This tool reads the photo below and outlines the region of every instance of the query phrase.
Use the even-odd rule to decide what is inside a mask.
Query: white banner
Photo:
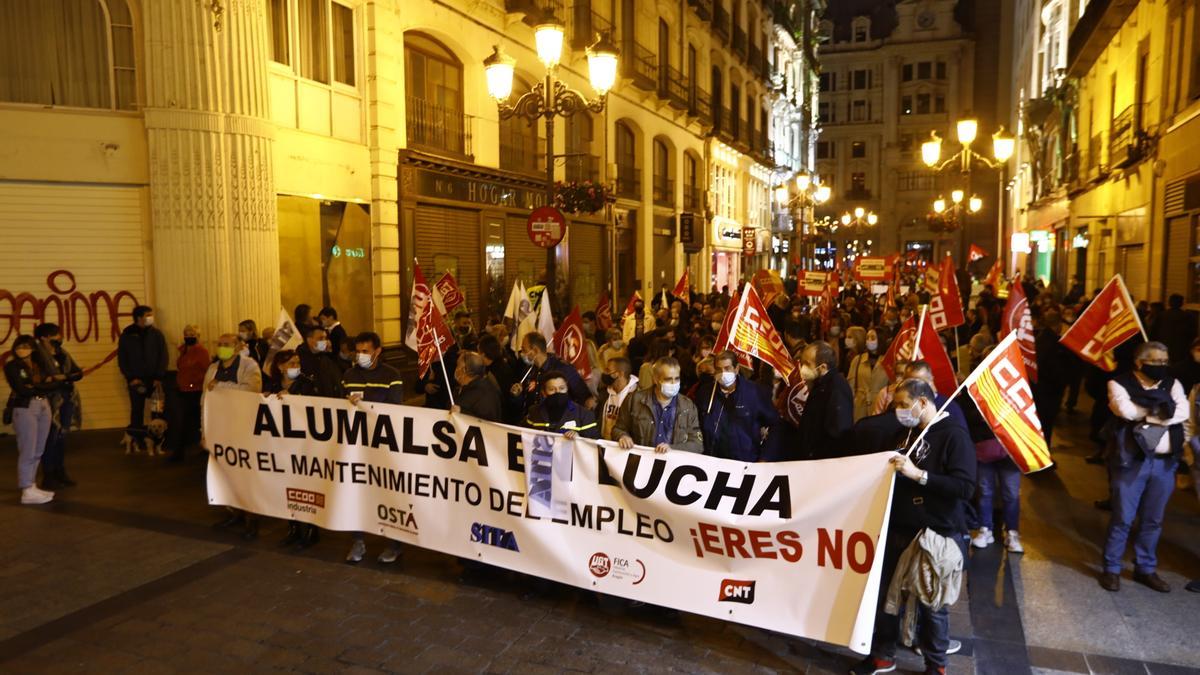
[[[562,439],[467,416],[423,408],[293,396],[282,399],[232,390],[215,390],[206,397],[204,429],[209,448],[208,501],[282,519],[292,518],[332,530],[365,532],[596,591],[832,643],[866,654],[870,646],[882,558],[874,555],[885,535],[894,475],[884,453],[826,461],[752,464],[682,452],[622,451],[614,443]],[[533,466],[527,475],[523,450],[532,443]]]

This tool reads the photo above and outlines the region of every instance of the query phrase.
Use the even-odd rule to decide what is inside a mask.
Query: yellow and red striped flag
[[[786,382],[797,367],[769,316],[753,285],[747,285],[743,292],[729,338],[729,347],[733,350],[761,360],[772,366]]]
[[[963,385],[1000,442],[1023,473],[1028,474],[1045,469],[1053,464],[1037,413],[1016,330],[1009,333],[970,375]]]

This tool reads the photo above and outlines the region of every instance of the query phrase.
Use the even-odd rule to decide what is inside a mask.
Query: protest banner
[[[615,444],[539,433],[440,410],[299,396],[272,397],[232,390],[214,390],[206,399],[203,428],[210,450],[207,479],[209,502],[276,518],[297,520],[331,530],[364,532],[604,593],[845,646],[862,654],[870,648],[883,557],[874,553],[885,538],[894,475],[885,453],[811,462],[746,463],[678,451],[656,454],[649,448],[620,451]],[[570,469],[563,472],[561,454],[570,453]]]

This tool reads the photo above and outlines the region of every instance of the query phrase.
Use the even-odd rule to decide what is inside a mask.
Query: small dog
[[[140,443],[127,430],[120,442],[126,455],[139,454],[144,450],[149,456],[166,455],[164,447],[168,425],[167,420],[160,418],[155,418],[148,423],[145,435]]]

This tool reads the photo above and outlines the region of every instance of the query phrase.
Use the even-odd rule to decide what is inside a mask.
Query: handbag
[[[1003,446],[997,439],[993,438],[988,440],[977,441],[975,445],[977,461],[981,463],[988,464],[1002,460],[1009,455]]]
[[[1168,431],[1167,427],[1145,423],[1132,426],[1132,434],[1139,447],[1148,455],[1153,455],[1164,434]]]

